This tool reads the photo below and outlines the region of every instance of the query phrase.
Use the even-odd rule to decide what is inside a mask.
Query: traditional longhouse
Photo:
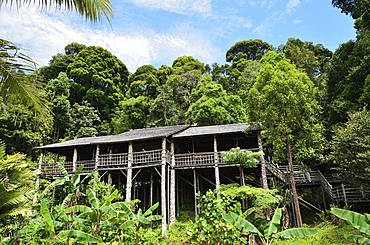
[[[182,125],[132,130],[118,135],[82,138],[38,147],[41,152],[39,168],[41,177],[55,176],[61,174],[56,163],[58,159],[53,162],[43,162],[43,151],[52,152],[65,157],[64,167],[69,173],[73,173],[81,164],[85,165],[82,172],[86,174],[92,171],[97,171],[104,177],[107,182],[115,185],[123,190],[127,201],[134,199],[141,199],[141,205],[146,208],[159,201],[163,218],[163,226],[164,232],[167,223],[171,224],[175,222],[175,217],[179,209],[187,200],[191,200],[196,208],[196,195],[198,191],[204,192],[210,189],[217,188],[220,184],[237,183],[244,184],[248,182],[259,185],[260,168],[250,169],[247,177],[245,170],[238,164],[227,164],[223,162],[221,152],[237,147],[253,151],[262,151],[262,146],[260,136],[261,125],[257,123],[242,123],[238,124],[207,126],[198,126]]]
[[[140,198],[142,207],[145,209],[160,201],[160,211],[163,217],[162,222],[162,232],[166,232],[167,224],[173,224],[181,206],[191,203],[197,215],[197,204],[196,193],[216,188],[221,184],[238,183],[242,185],[247,183],[268,189],[265,169],[276,179],[280,179],[285,185],[290,186],[288,166],[279,166],[275,164],[266,162],[262,157],[258,168],[244,168],[238,164],[228,164],[223,162],[221,153],[236,147],[253,151],[262,151],[262,141],[260,135],[261,127],[259,123],[243,123],[237,124],[206,126],[199,126],[182,125],[132,130],[118,135],[82,138],[38,147],[41,152],[39,167],[40,177],[46,178],[62,174],[55,162],[43,162],[43,155],[45,151],[52,152],[65,158],[63,164],[68,173],[74,173],[80,165],[84,165],[82,174],[98,171],[107,182],[114,185],[123,192],[127,201]],[[335,182],[329,182],[320,171],[305,172],[295,167],[294,178],[297,186],[304,188],[318,186],[322,188],[322,203],[325,209],[325,192],[333,203],[344,202],[344,204],[370,202],[370,190],[362,186],[358,187],[351,187]],[[299,200],[317,209],[322,210],[303,200]]]

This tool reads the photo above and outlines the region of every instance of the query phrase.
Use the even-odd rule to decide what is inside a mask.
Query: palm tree
[[[25,156],[20,154],[10,155],[5,155],[5,144],[0,140],[0,221],[9,216],[13,216],[17,215],[22,214],[28,211],[27,203],[29,203],[32,195],[32,185],[35,174],[28,169],[28,165],[25,160]]]
[[[20,52],[20,49],[13,43],[4,39],[0,39],[0,96],[4,103],[15,101],[19,101],[25,105],[33,107],[36,113],[42,118],[45,123],[51,122],[51,112],[46,101],[43,97],[43,84],[37,81],[35,74],[37,64],[29,57]],[[71,11],[76,11],[80,16],[85,17],[86,21],[96,22],[100,21],[104,16],[110,24],[111,17],[113,17],[113,10],[112,5],[109,0],[56,0],[52,1],[34,0],[0,0],[0,8],[6,6],[15,6],[19,8],[24,5],[38,5],[39,9],[46,10],[52,8],[61,9]]]

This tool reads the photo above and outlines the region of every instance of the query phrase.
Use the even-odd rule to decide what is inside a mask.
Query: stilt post
[[[218,163],[219,165],[219,159],[217,143],[217,138],[215,134],[213,138],[214,148],[214,153],[215,169],[215,179],[216,189],[219,188],[220,184],[220,177]]]
[[[126,191],[126,201],[129,202],[131,201],[132,187],[132,171],[133,155],[133,142],[129,142],[128,155],[128,163],[127,174]]]
[[[73,158],[72,165],[72,172],[75,172],[77,169],[77,161],[78,153],[77,148],[74,148]]]
[[[171,147],[170,151],[171,159],[170,180],[170,215],[169,226],[170,226],[175,223],[176,215],[176,178],[174,166],[175,166],[175,161],[174,150],[175,152],[174,141],[172,137],[171,142]]]
[[[166,137],[162,138],[162,155],[161,174],[161,201],[162,219],[162,236],[166,236],[167,226],[167,207],[166,188]]]

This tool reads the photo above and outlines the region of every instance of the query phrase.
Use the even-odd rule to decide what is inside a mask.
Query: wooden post
[[[175,149],[174,144],[174,140],[172,137],[171,142],[171,148],[170,152],[171,156],[171,161],[170,180],[170,211],[169,226],[170,226],[175,223],[176,215],[176,177],[174,168],[175,164],[175,158],[174,153]]]
[[[291,144],[289,137],[287,135],[286,141],[287,145],[288,159],[289,166],[290,180],[291,187],[292,189],[293,201],[295,213],[297,225],[300,229],[301,228],[303,223],[302,220],[299,203],[296,187],[294,175],[293,162],[293,157],[292,153]]]
[[[78,155],[77,148],[74,148],[73,158],[72,167],[72,172],[75,172],[77,168],[77,159]]]
[[[38,173],[36,178],[35,189],[35,194],[33,199],[33,203],[34,205],[37,201],[38,197],[38,192],[37,192],[39,188],[40,184],[40,175],[42,170],[43,158],[43,150],[41,150],[39,162],[38,167]]]
[[[108,173],[108,181],[107,182],[110,187],[112,184],[112,178],[111,173]]]
[[[343,193],[344,203],[345,201],[345,206],[348,207],[348,205],[349,207],[348,202],[345,190],[345,185],[343,184],[341,184],[342,189]]]
[[[266,171],[265,162],[265,161],[263,154],[260,158],[261,166],[261,176],[262,188],[264,189],[268,189],[268,184]],[[257,133],[258,141],[258,145],[259,151],[263,152],[263,147],[261,133],[259,130]]]
[[[220,185],[220,177],[218,163],[219,165],[219,159],[217,143],[217,138],[215,134],[213,138],[214,148],[214,153],[215,169],[215,179],[216,189],[218,189]]]
[[[149,202],[150,208],[153,204],[153,183],[154,185],[153,180],[153,169],[151,169],[150,178],[150,198]]]
[[[194,208],[195,212],[195,216],[197,216],[198,212],[197,211],[197,182],[196,171],[197,170],[193,169],[193,175],[194,181],[193,185],[194,187],[194,200],[195,210]]]
[[[161,175],[161,199],[162,219],[162,236],[166,236],[167,224],[167,205],[166,200],[167,202],[166,193],[166,138],[162,138],[162,156]]]
[[[132,187],[132,168],[133,158],[133,142],[129,142],[128,155],[128,164],[127,175],[126,192],[126,201],[129,202],[131,201]]]
[[[99,158],[100,150],[100,146],[98,143],[96,147],[95,163],[95,170],[97,170],[99,165]]]

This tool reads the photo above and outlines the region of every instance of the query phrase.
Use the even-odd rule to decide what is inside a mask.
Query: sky
[[[41,66],[47,65],[52,56],[64,52],[64,47],[73,42],[81,43],[87,46],[99,46],[108,50],[122,61],[132,73],[139,67],[148,64],[158,68],[162,65],[171,66],[173,61],[179,56],[191,56],[206,64],[226,64],[225,55],[228,49],[239,41],[253,39],[261,39],[276,47],[286,43],[289,38],[297,38],[317,44],[322,44],[327,48],[334,51],[343,43],[355,38],[356,34],[351,17],[345,15],[331,5],[331,0],[110,0],[114,8],[114,16],[110,24],[105,20],[96,24],[89,23],[73,12],[51,10],[47,12],[41,10],[34,6],[23,6],[18,9],[3,7],[0,11],[0,37],[13,42]]]

